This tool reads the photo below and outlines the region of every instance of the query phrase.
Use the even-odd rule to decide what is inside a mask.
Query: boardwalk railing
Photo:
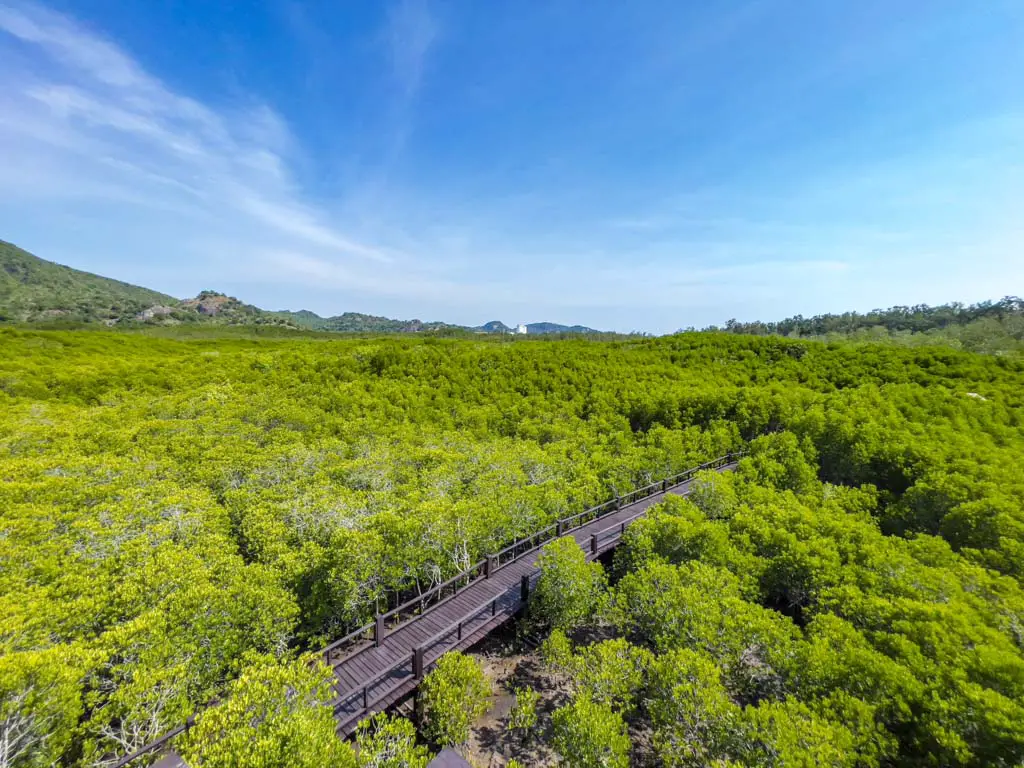
[[[539,570],[522,577],[521,584],[510,588],[470,611],[413,648],[407,657],[369,679],[356,689],[343,693],[332,702],[339,734],[345,734],[354,723],[376,710],[383,701],[393,696],[394,685],[387,686],[380,694],[374,691],[398,679],[420,680],[443,654],[444,642],[454,634],[457,643],[462,641],[465,628],[483,616],[485,623],[502,615],[513,615],[528,599],[529,593],[540,576]],[[655,483],[647,485],[578,514],[561,519],[554,524],[516,542],[482,561],[491,567],[484,572],[485,579],[502,567],[539,548],[552,539],[570,533],[627,505],[686,483],[702,470],[719,468],[733,462],[742,453],[732,453]],[[590,557],[595,556],[606,546],[624,535],[629,525],[647,513],[643,511],[590,535]],[[437,645],[442,645],[442,653],[427,656]],[[356,657],[364,648],[349,655],[338,664]],[[454,578],[466,577],[470,570]]]
[[[541,547],[550,540],[573,532],[644,498],[667,491],[691,480],[700,471],[720,468],[733,462],[747,452],[738,450],[634,490],[576,514],[558,520],[553,524],[516,541],[498,552],[491,554],[448,580],[384,613],[376,614],[374,621],[358,628],[322,649],[321,654],[328,666],[335,668],[376,647],[392,632],[451,600],[476,581],[489,578],[502,568]],[[524,578],[522,584],[507,590],[467,614],[412,650],[409,656],[365,682],[358,688],[341,694],[330,703],[339,721],[338,729],[341,733],[353,722],[369,712],[391,693],[390,686],[380,694],[375,692],[388,682],[407,677],[419,679],[437,659],[427,659],[427,653],[440,642],[455,633],[460,641],[466,626],[490,612],[489,618],[515,612],[526,600],[536,574],[530,579]],[[138,758],[161,750],[173,738],[188,730],[195,720],[193,715],[188,722],[113,764],[112,768],[123,768]],[[591,535],[590,551],[593,557],[608,543],[624,534],[626,527],[645,513],[640,513]]]
[[[333,668],[345,663],[372,647],[376,647],[391,633],[407,622],[425,614],[452,599],[476,580],[489,577],[508,564],[536,550],[552,539],[572,532],[628,505],[655,494],[664,492],[690,480],[700,471],[718,468],[734,461],[743,452],[733,452],[634,490],[576,514],[560,519],[553,524],[518,540],[442,583],[383,614],[377,614],[374,620],[326,646],[321,652],[326,663]]]
[[[366,681],[358,688],[341,694],[331,702],[337,722],[337,730],[340,735],[348,732],[353,724],[377,709],[383,700],[393,697],[394,681],[405,679],[420,680],[440,658],[447,647],[445,641],[454,636],[456,642],[461,642],[467,630],[472,632],[474,623],[484,625],[500,616],[512,616],[525,603],[539,574],[524,576],[520,585],[508,589],[465,614],[411,650],[408,656]],[[440,653],[431,653],[437,646],[441,646]],[[383,692],[375,692],[383,687]]]

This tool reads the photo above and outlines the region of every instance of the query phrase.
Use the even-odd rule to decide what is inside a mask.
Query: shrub
[[[738,501],[731,477],[716,471],[706,470],[697,474],[690,487],[689,500],[700,509],[709,520],[718,520],[730,518],[738,506]]]
[[[573,657],[573,653],[571,641],[561,629],[554,629],[540,647],[541,657],[549,669],[553,671],[569,671]]]
[[[572,537],[563,537],[547,544],[542,551],[538,560],[541,573],[535,592],[529,603],[531,613],[535,620],[556,629],[569,630],[581,625],[593,617],[606,582],[605,575],[599,563],[587,563],[585,554]]]
[[[358,768],[426,768],[429,761],[429,755],[426,747],[416,745],[416,729],[407,719],[380,714],[361,721],[357,727],[356,742],[358,749]]]
[[[624,639],[617,638],[592,645],[582,649],[573,660],[574,677],[579,688],[596,702],[608,705],[626,714],[635,708],[637,695],[646,682],[647,671],[653,660],[652,654],[646,649],[634,646]]]
[[[509,730],[527,731],[535,726],[537,722],[537,704],[540,698],[540,694],[530,688],[516,688],[515,693],[515,702],[510,712],[508,726]]]
[[[223,703],[205,711],[185,739],[182,752],[188,764],[200,768],[321,768],[328,765],[337,768],[354,768],[356,764],[352,749],[336,737],[333,713],[327,705],[331,697],[332,672],[322,665],[311,666],[305,658],[282,664],[270,659],[248,669],[232,685]]]
[[[595,702],[585,695],[575,697],[571,703],[555,712],[553,718],[554,731],[553,744],[556,750],[570,768],[628,768],[630,743],[622,717],[606,705]]]
[[[467,742],[472,722],[487,711],[490,686],[479,663],[472,658],[457,652],[450,652],[441,657],[433,671],[426,676],[420,688],[424,733],[435,743],[446,746],[454,746]]]

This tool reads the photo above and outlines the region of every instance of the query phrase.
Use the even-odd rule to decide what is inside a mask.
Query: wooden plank
[[[360,658],[353,661],[353,671],[362,679],[367,679],[376,673],[379,669],[383,668],[383,665],[374,664],[374,660]]]
[[[517,594],[512,594],[524,575],[535,575],[539,552],[534,550],[507,564],[488,579],[478,579],[421,616],[416,617],[397,627],[385,638],[380,646],[339,664],[335,671],[340,685],[347,685],[355,690],[397,664],[417,646],[432,640],[427,650],[425,663],[429,667],[448,650],[469,648],[512,617],[523,605]],[[644,513],[669,495],[687,495],[692,481],[688,481],[666,492],[660,491],[586,523],[570,535],[589,552],[591,536]],[[371,698],[381,696],[381,702],[371,709],[378,711],[401,699],[413,690],[418,682],[407,667],[402,667],[372,684]],[[618,533],[609,534],[598,541],[597,553],[588,554],[588,559],[615,549],[622,538]],[[457,620],[478,608],[485,609],[465,622],[461,641],[457,636]],[[340,717],[360,711],[361,698],[346,705]],[[497,614],[492,616],[485,606],[498,597]],[[736,464],[722,466],[719,471],[730,471]],[[347,733],[355,728],[355,721],[345,726]]]

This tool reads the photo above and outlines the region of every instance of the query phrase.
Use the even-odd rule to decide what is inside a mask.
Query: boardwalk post
[[[522,576],[521,581],[521,601],[525,603],[528,599],[530,590],[530,578],[528,574]]]
[[[662,482],[662,493],[667,492],[669,484],[668,480],[666,477]]]
[[[621,523],[620,530],[620,536],[624,535],[626,531],[627,524],[626,520]]]
[[[465,636],[472,637],[476,620],[482,615],[486,616],[488,607],[495,624],[499,601],[508,599],[502,614],[512,613],[513,584],[501,587],[501,593],[459,620],[453,620],[423,645],[416,647],[396,637],[398,628],[409,626],[422,619],[422,614],[404,609],[388,627],[387,614],[380,614],[381,606],[387,611],[399,607],[403,596],[401,592],[389,592],[376,602],[374,620],[372,624],[374,645],[387,649],[385,654],[360,654],[361,648],[354,653],[346,653],[338,642],[321,651],[324,660],[335,668],[340,678],[342,671],[354,681],[351,693],[340,693],[334,704],[334,713],[339,719],[338,732],[349,736],[362,715],[358,713],[347,714],[341,710],[344,702],[362,703],[365,712],[370,699],[369,690],[383,689],[375,700],[383,702],[416,690],[416,684],[424,678],[426,651],[455,633],[461,642]],[[635,501],[642,496],[638,490],[623,495],[615,495],[608,502],[562,519],[542,531],[519,541],[511,551],[518,556],[524,546],[534,547],[542,543],[553,529],[560,538],[571,530],[578,530],[607,515],[610,509],[622,510],[622,503]],[[731,470],[733,462],[747,453],[740,451],[664,479],[661,483],[663,489],[682,485],[692,481],[697,471],[711,467]],[[166,733],[115,764],[114,768],[128,766],[139,756],[152,754],[166,745],[168,741],[189,730],[195,721],[194,714],[182,725]],[[447,583],[457,595],[462,589],[483,587],[475,583],[481,574],[479,566],[474,565]],[[590,548],[594,557],[599,553],[601,540],[610,543],[612,531],[624,532],[628,524],[642,515],[642,511],[625,521],[611,525],[604,533],[591,535]],[[490,553],[483,561],[483,576],[490,577],[500,570],[500,557]],[[409,595],[411,605],[439,598],[443,590],[416,597]],[[530,579],[522,578],[520,585],[520,595],[525,603],[532,591]],[[359,639],[366,642],[366,626],[344,640]],[[411,653],[412,680],[405,674],[405,664],[410,662]],[[656,489],[659,483],[653,482],[643,493]],[[477,595],[471,602],[479,606]],[[358,665],[352,659],[361,655]],[[444,620],[439,610],[439,622]],[[586,540],[582,530],[580,538]]]

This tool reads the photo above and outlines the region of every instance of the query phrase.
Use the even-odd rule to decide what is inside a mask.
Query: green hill
[[[24,323],[69,326],[84,324],[100,324],[126,326],[169,326],[185,324],[249,326],[275,326],[297,330],[351,333],[408,333],[427,332],[451,336],[475,332],[506,333],[511,329],[495,320],[480,328],[472,328],[435,321],[401,320],[349,311],[332,317],[322,317],[310,311],[268,311],[215,291],[203,291],[195,298],[182,300],[148,289],[75,269],[42,259],[8,242],[0,240],[0,323]],[[564,326],[551,323],[537,323],[527,326],[529,333],[596,333],[581,326]]]
[[[439,322],[424,322],[417,319],[409,320],[400,320],[354,312],[346,312],[340,315],[324,318],[308,310],[302,310],[297,312],[283,311],[275,313],[303,328],[314,330],[340,332],[364,332],[383,333],[433,331],[448,329],[459,329],[462,327]]]
[[[410,332],[459,328],[441,323],[425,323],[418,320],[405,321],[350,312],[325,319],[311,312],[268,311],[215,291],[203,291],[193,299],[181,300],[168,295],[44,260],[10,243],[0,240],[0,323],[42,323],[68,325],[99,323],[122,326],[199,324],[208,325],[270,325],[296,329],[342,332]]]
[[[300,326],[286,316],[266,311],[215,291],[203,291],[193,299],[181,300],[159,292],[46,261],[8,242],[0,241],[0,323],[58,323],[62,324],[101,323],[110,325],[199,323],[206,324]]]
[[[157,306],[177,307],[180,303],[177,299],[148,289],[74,269],[41,259],[10,243],[0,240],[0,322],[34,322],[60,320],[79,322],[116,321],[128,316],[133,317],[149,308]]]
[[[601,332],[594,329],[579,325],[568,326],[560,324],[548,322],[540,322],[526,324],[527,334],[558,334],[562,333],[577,334],[597,334]]]

